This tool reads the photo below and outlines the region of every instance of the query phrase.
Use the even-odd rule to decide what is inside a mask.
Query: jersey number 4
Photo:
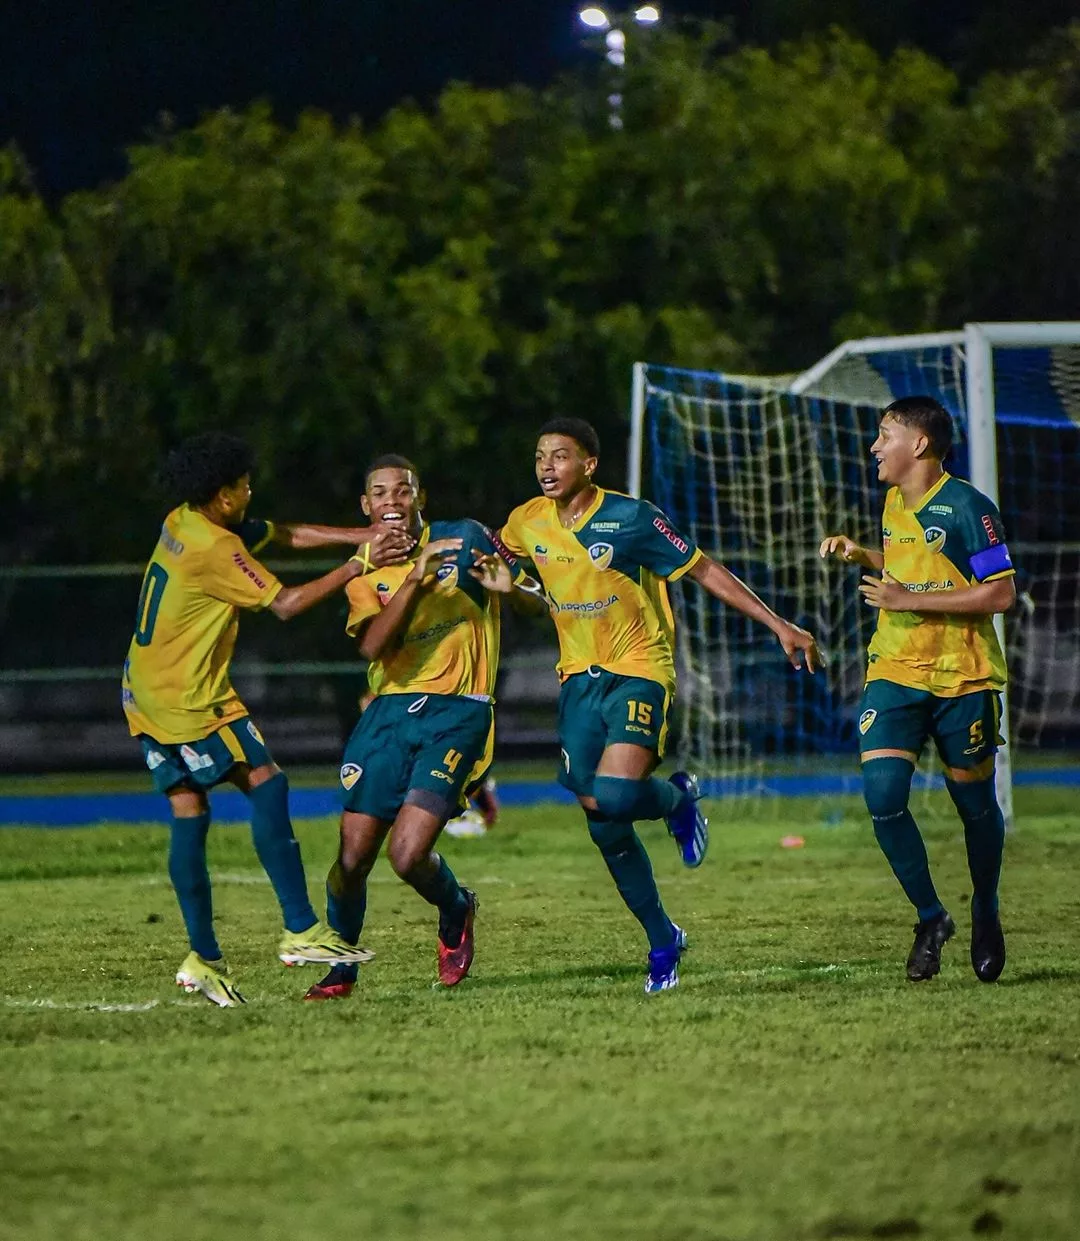
[[[146,572],[139,600],[137,612],[137,623],[134,637],[137,645],[143,647],[150,645],[164,590],[168,580],[168,573],[161,565],[151,564]]]

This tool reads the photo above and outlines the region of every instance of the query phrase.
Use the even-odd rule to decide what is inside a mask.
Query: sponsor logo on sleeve
[[[249,565],[245,559],[239,552],[235,552],[232,557],[233,561],[242,572],[261,590],[266,589],[266,583],[253,568]]]
[[[982,524],[988,539],[990,546],[999,544],[999,538],[995,529],[993,518],[988,514],[984,514],[981,519]]]
[[[341,783],[346,790],[351,790],[363,774],[363,767],[355,763],[350,762],[344,764],[340,770],[340,779]]]
[[[924,534],[927,547],[931,552],[938,553],[942,551],[945,545],[946,539],[946,532],[942,527],[936,526],[931,526],[926,528]]]
[[[496,551],[511,567],[515,567],[517,563],[517,558],[509,549],[501,539],[498,534],[485,526],[485,530],[490,540]]]
[[[874,709],[868,709],[861,714],[858,724],[860,734],[865,735],[875,722],[878,712]]]
[[[681,553],[686,553],[689,549],[688,543],[672,530],[662,518],[658,516],[653,519],[653,526]]]
[[[596,543],[589,547],[589,555],[594,567],[599,570],[605,570],[609,568],[612,561],[614,549],[610,543]]]

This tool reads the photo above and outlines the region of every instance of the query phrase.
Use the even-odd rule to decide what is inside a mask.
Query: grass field
[[[768,822],[715,823],[712,853],[700,872],[684,872],[662,830],[646,829],[669,910],[692,934],[679,991],[647,1000],[641,993],[644,946],[575,814],[558,808],[508,812],[491,837],[446,844],[452,865],[481,895],[475,975],[453,993],[433,989],[434,923],[429,909],[379,865],[364,940],[379,953],[350,1002],[304,1006],[298,996],[319,974],[275,965],[276,910],[243,828],[223,827],[212,834],[219,932],[250,1004],[224,1013],[175,991],[170,979],[184,953],[179,916],[164,876],[164,829],[0,830],[0,1237],[38,1239],[412,1239],[563,1238],[669,1241],[921,1237],[935,1241],[979,1235],[1070,1241],[1080,1235],[1080,844],[1066,795],[1026,794],[1008,850],[1003,906],[1011,960],[999,985],[979,985],[967,965],[967,884],[959,829],[946,818],[927,831],[939,886],[961,928],[936,982],[913,986],[902,977],[912,919],[856,809],[826,828],[797,803],[779,804]],[[321,877],[335,845],[330,821],[300,825],[310,876]],[[798,850],[778,845],[792,831],[806,838]]]

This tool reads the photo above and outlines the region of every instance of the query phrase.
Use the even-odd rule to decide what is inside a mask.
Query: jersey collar
[[[945,470],[941,477],[908,511],[914,514],[918,512],[938,494],[946,482],[950,481],[952,476]],[[902,492],[898,486],[897,495],[901,509],[905,509]]]
[[[594,500],[582,513],[571,527],[564,527],[558,515],[554,500],[551,501],[556,522],[559,527],[569,533],[576,533],[582,530],[587,522],[594,516],[603,502],[606,492],[597,485]]]

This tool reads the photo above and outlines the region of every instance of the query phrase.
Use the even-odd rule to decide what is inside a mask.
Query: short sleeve
[[[348,606],[348,614],[346,624],[346,633],[351,637],[355,637],[365,622],[380,612],[383,606],[373,582],[373,574],[350,580],[346,587],[346,595]]]
[[[491,537],[495,548],[509,562],[513,562],[516,557],[528,558],[528,553],[519,519],[520,509],[514,509],[501,529],[497,532],[493,532]]]
[[[987,497],[973,489],[965,515],[964,528],[964,555],[967,561],[966,567],[975,581],[980,583],[1011,575],[1015,572],[1006,542],[1004,526],[997,508]]]
[[[672,581],[678,580],[701,558],[702,553],[690,539],[680,533],[660,510],[646,502],[641,502],[635,522],[635,552],[642,566],[657,576]]]
[[[239,537],[223,537],[216,540],[206,552],[202,564],[201,585],[208,595],[221,601],[244,609],[261,609],[270,605],[282,589],[282,583],[268,570],[249,555]]]
[[[257,554],[270,543],[274,535],[274,524],[267,520],[252,518],[246,518],[235,531],[248,551]]]

